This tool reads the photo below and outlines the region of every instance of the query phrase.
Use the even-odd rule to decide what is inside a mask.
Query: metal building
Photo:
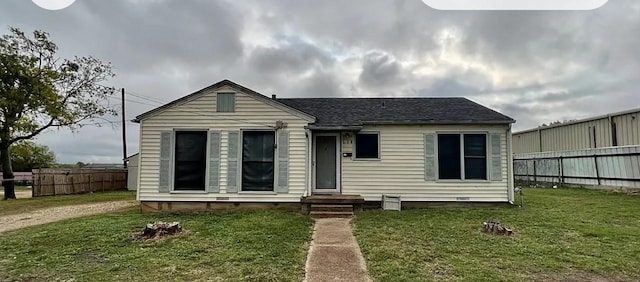
[[[636,109],[599,116],[556,125],[542,127],[513,133],[513,150],[514,154],[525,153],[576,150],[584,149],[634,145],[640,145],[640,108]]]

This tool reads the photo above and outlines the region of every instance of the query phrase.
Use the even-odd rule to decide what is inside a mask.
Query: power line
[[[146,105],[150,106],[157,107],[157,105],[147,103],[135,100],[127,99],[125,99],[125,101],[134,103]],[[109,97],[107,98],[115,99],[119,101],[121,101],[121,98],[115,97]],[[113,105],[115,106],[119,106],[122,104],[120,103],[116,104]]]
[[[96,126],[110,124],[114,124],[123,123],[120,121],[105,121],[101,122],[93,122],[81,123],[78,125],[83,126]]]

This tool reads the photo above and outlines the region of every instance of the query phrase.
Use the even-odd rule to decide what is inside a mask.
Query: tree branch
[[[40,128],[34,131],[27,135],[23,136],[19,136],[9,140],[9,144],[13,144],[14,143],[21,140],[25,140],[30,139],[34,137],[46,129],[52,126],[55,120],[55,118],[52,118],[47,124]]]

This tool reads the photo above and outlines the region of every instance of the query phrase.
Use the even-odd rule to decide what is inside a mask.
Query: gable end
[[[154,116],[168,109],[181,105],[198,98],[210,92],[225,86],[230,87],[240,92],[244,93],[258,101],[262,102],[279,109],[299,117],[312,123],[317,119],[313,116],[292,107],[269,98],[255,91],[235,83],[229,80],[224,80],[204,88],[188,95],[151,110],[137,116],[132,122],[140,123],[143,119],[144,120]]]

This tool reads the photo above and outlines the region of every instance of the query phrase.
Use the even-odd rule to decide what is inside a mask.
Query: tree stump
[[[158,239],[182,233],[183,229],[179,222],[156,222],[147,224],[145,228],[142,232],[135,235],[135,239],[142,239],[147,240],[154,239]]]
[[[494,221],[487,221],[483,223],[482,231],[484,232],[493,234],[498,235],[504,235],[509,236],[513,234],[513,231],[510,229],[501,225],[500,222]]]

